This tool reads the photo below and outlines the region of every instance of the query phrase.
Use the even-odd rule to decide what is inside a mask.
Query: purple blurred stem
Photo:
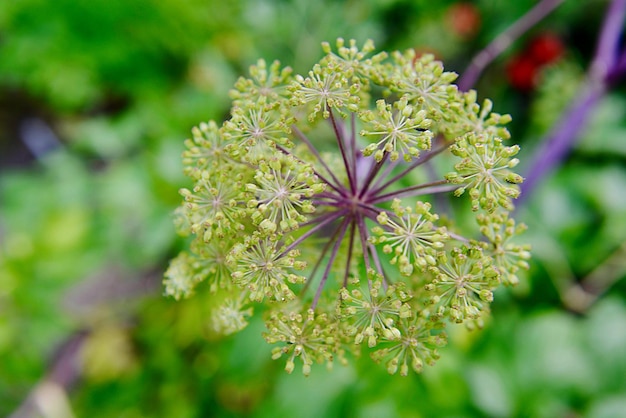
[[[565,0],[542,0],[524,15],[498,36],[485,48],[474,57],[468,67],[461,76],[457,84],[461,91],[468,91],[476,82],[483,71],[491,62],[511,45],[516,40],[550,13]]]
[[[522,189],[521,202],[530,195],[530,191],[551,171],[563,161],[577,140],[595,106],[607,91],[611,83],[624,75],[624,52],[620,57],[619,48],[620,36],[622,32],[622,23],[626,14],[626,0],[613,0],[609,6],[602,27],[595,57],[589,69],[585,89],[582,93],[579,100],[574,104],[570,108],[535,152],[531,160]]]
[[[522,191],[521,198],[516,202],[519,204],[528,196],[530,192],[545,175],[555,167],[561,163],[568,153],[579,133],[584,127],[591,111],[605,92],[604,86],[599,85],[594,88],[589,88],[578,102],[574,105],[554,128],[552,132],[548,137],[536,151],[531,161],[524,183],[522,183]]]

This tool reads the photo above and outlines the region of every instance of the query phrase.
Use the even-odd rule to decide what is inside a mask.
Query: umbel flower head
[[[193,237],[189,249],[173,260],[165,275],[165,293],[177,299],[190,296],[198,285],[215,295],[211,328],[226,334],[242,330],[255,309],[264,313],[266,322],[265,341],[274,345],[273,358],[284,358],[289,374],[298,366],[307,375],[315,363],[347,362],[350,353],[368,351],[374,362],[382,362],[390,373],[419,372],[439,358],[438,349],[446,343],[445,327],[462,322],[471,327],[482,324],[498,285],[515,285],[520,269],[528,268],[529,248],[513,241],[525,228],[509,216],[523,179],[513,171],[519,146],[507,144],[509,116],[493,113],[490,100],[478,105],[475,92],[460,92],[453,83],[456,77],[430,55],[417,56],[414,51],[375,54],[371,40],[359,49],[355,41],[338,40],[335,50],[323,43],[324,57],[305,75],[293,75],[290,68],[260,60],[234,85],[230,118],[221,125],[211,120],[194,128],[182,160],[192,184],[181,191],[184,201],[177,211],[179,232]],[[456,226],[453,215],[465,211],[471,214]]]

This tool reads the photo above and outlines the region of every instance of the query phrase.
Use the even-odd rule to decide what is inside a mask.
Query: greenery
[[[473,93],[462,87],[471,59],[531,8],[550,1],[369,1],[241,0],[225,2],[179,1],[58,1],[24,0],[0,4],[0,415],[59,417],[338,416],[471,417],[621,417],[626,409],[625,256],[626,221],[624,124],[623,53],[619,38],[611,49],[621,56],[609,74],[593,74],[597,43],[608,16],[621,19],[624,1],[567,1],[523,33],[482,71]],[[353,182],[362,171],[377,167],[395,181],[369,197],[370,210],[342,211],[340,203],[366,183]],[[401,76],[414,62],[439,83],[439,100],[421,102]],[[470,181],[484,155],[474,150],[487,146],[503,157],[491,196],[481,180]],[[473,265],[466,271],[480,282],[478,291],[448,297],[459,262]],[[492,244],[510,238],[529,269],[514,271],[518,261],[495,256]],[[425,348],[407,362],[395,356],[394,346],[412,332]],[[577,127],[562,157],[545,147],[564,126]],[[322,336],[311,359],[295,344],[284,344],[304,328],[306,336]],[[206,205],[216,193],[234,193],[219,214]],[[309,363],[328,356],[335,341],[333,360],[350,359],[328,370]],[[271,271],[249,269],[257,257],[277,257]],[[319,85],[336,76],[333,95],[320,97]],[[416,195],[422,190],[443,191],[416,206]],[[336,140],[364,130],[352,148]],[[320,42],[344,37],[345,44],[325,46],[321,62]],[[527,179],[514,203],[518,179],[509,167]],[[279,187],[290,190],[286,198],[270,204]],[[518,239],[512,218],[529,226]],[[298,306],[269,300],[293,297],[305,303]],[[228,246],[223,263],[205,263]],[[470,301],[464,312],[453,309],[460,296]],[[463,136],[425,165],[420,161]],[[403,245],[411,227],[422,239]],[[436,366],[403,375],[440,356]],[[390,310],[372,319],[372,303]],[[255,127],[263,130],[263,142],[249,135]],[[376,51],[404,51],[385,58]],[[535,164],[546,154],[545,172]],[[570,106],[581,104],[574,122]],[[308,139],[320,153],[321,159],[305,144]],[[526,244],[532,245],[532,258],[527,261]],[[597,97],[589,86],[603,86]],[[332,322],[338,311],[342,326]],[[191,236],[177,237],[176,228]]]

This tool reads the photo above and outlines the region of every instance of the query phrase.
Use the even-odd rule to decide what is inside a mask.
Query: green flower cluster
[[[348,354],[369,351],[373,361],[384,362],[389,373],[421,372],[424,364],[433,364],[446,340],[445,327],[450,323],[481,324],[498,285],[516,285],[520,268],[528,268],[529,248],[512,242],[524,228],[508,217],[523,179],[513,171],[519,147],[504,145],[510,134],[504,126],[511,118],[493,113],[490,100],[478,105],[475,91],[461,93],[452,82],[457,78],[429,55],[419,56],[413,51],[373,54],[374,46],[370,40],[360,50],[354,41],[337,40],[336,50],[323,43],[324,56],[307,75],[296,75],[276,61],[269,66],[261,60],[251,67],[249,78],[239,78],[232,91],[231,117],[220,126],[212,121],[194,128],[183,155],[186,173],[194,187],[180,190],[184,200],[176,215],[180,232],[194,237],[188,249],[173,260],[165,275],[165,293],[178,299],[190,296],[198,285],[215,295],[211,328],[226,335],[243,329],[254,310],[263,306],[267,329],[263,338],[275,346],[273,358],[286,357],[288,373],[300,362],[304,373],[309,374],[314,363],[345,362]],[[456,225],[440,216],[456,198],[469,197],[470,205],[455,205],[474,212],[475,225]]]

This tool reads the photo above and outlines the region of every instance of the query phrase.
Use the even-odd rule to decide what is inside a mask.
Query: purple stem
[[[377,194],[380,191],[403,176],[395,176],[393,181],[380,188],[382,182],[389,177],[389,176],[398,165],[402,160],[399,159],[389,163],[385,169],[372,185],[370,191],[367,195]],[[411,167],[411,170],[407,169],[403,171],[404,175],[413,169]]]
[[[357,225],[359,231],[360,237],[363,253],[365,263],[366,271],[369,271],[371,267],[368,251],[368,243],[367,230],[365,222],[361,213],[357,213],[356,217]],[[369,278],[368,281],[369,283]]]
[[[611,71],[607,75],[606,79],[608,84],[611,85],[618,81],[619,79],[623,77],[626,72],[626,48],[620,56],[619,60]]]
[[[432,191],[433,197],[433,204],[437,209],[441,215],[448,215],[451,213],[451,209],[449,197],[442,194],[447,191],[451,191],[455,190],[454,188],[446,190],[444,190],[444,187],[440,187],[437,191]],[[428,175],[430,181],[433,181],[440,176],[431,161],[425,164],[426,171]]]
[[[335,190],[339,193],[342,191],[338,189],[338,188],[320,173],[312,167],[313,171],[316,176]],[[298,161],[304,164],[308,164],[307,163],[303,161],[303,160],[296,156],[288,150],[278,145],[275,147],[284,154],[290,156],[294,158]]]
[[[470,239],[466,238],[462,236],[449,231],[450,230],[446,231],[446,232],[450,238],[466,243],[470,243]]]
[[[466,70],[465,69],[457,84],[460,91],[467,91],[475,84],[483,70],[499,55],[505,50],[517,39],[549,14],[565,0],[542,0],[512,25],[498,36],[484,49],[475,56]]]
[[[380,274],[383,280],[382,285],[383,283],[383,290],[387,290],[388,283],[382,267],[382,265],[378,256],[376,249],[376,247],[372,244],[368,242],[368,246],[370,250],[374,264],[378,273]]]
[[[324,200],[315,199],[311,200],[311,203],[317,207],[318,206],[323,206],[336,209],[338,208],[338,203],[340,202],[336,202],[325,200]]]
[[[453,142],[450,142],[424,155],[418,159],[410,163],[410,165],[403,171],[386,182],[381,186],[376,188],[368,193],[368,195],[375,195],[379,193],[390,185],[394,183],[419,166],[423,164],[431,159],[440,153],[446,150]]]
[[[330,186],[343,196],[347,196],[347,191],[344,186],[341,185],[341,183],[334,174],[333,172],[324,161],[319,153],[308,138],[294,125],[292,125],[292,130],[297,137],[302,140],[317,159],[330,175],[334,181],[334,184],[330,182],[326,182]]]
[[[290,244],[282,251],[278,257],[281,257],[289,252],[306,239],[322,228],[326,225],[346,214],[349,211],[345,210],[329,213],[321,216],[312,221],[307,222],[305,225],[314,222],[320,222],[310,229]]]
[[[315,309],[320,297],[330,272],[333,263],[338,253],[340,245],[345,235],[348,225],[350,221],[350,217],[346,217],[342,222],[339,234],[336,240],[331,253],[327,264],[322,277],[311,306],[311,309]]]
[[[343,214],[337,215],[337,211],[332,211],[334,212],[327,212],[322,214],[299,225],[301,227],[303,227],[319,223],[331,217],[341,216]],[[335,206],[333,205],[333,207],[337,207]]]
[[[609,6],[605,18],[598,41],[595,58],[590,69],[590,75],[591,77],[603,80],[615,66],[618,61],[620,36],[623,30],[622,25],[626,11],[626,0],[613,0]]]
[[[450,185],[446,179],[422,184],[405,188],[392,192],[374,197],[368,200],[368,203],[379,203],[391,200],[395,198],[415,196],[426,194],[431,194],[448,192],[456,189],[459,185]],[[445,185],[444,187],[436,187]]]
[[[375,219],[377,215],[381,213],[382,209],[379,208],[368,203],[364,203],[360,202],[357,205],[365,210],[364,211],[370,212],[370,216],[373,212],[373,219]]]
[[[620,36],[622,31],[622,23],[626,15],[626,0],[613,0],[607,10],[599,38],[595,56],[588,72],[586,89],[582,92],[582,98],[570,108],[535,152],[528,169],[526,179],[522,185],[522,197],[518,202],[522,202],[529,193],[543,177],[563,161],[579,136],[590,114],[596,105],[606,92],[614,67],[619,66],[620,61],[618,57]]]
[[[551,133],[546,140],[542,141],[542,145],[535,152],[528,169],[526,177],[521,186],[522,193],[517,203],[523,202],[530,192],[545,175],[559,165],[568,153],[579,133],[583,128],[592,109],[605,92],[605,88],[590,88],[586,93],[567,113],[553,129]]]
[[[349,162],[349,157],[345,148],[345,139],[338,125],[333,112],[332,108],[328,107],[330,118],[337,141],[342,157],[347,174],[351,191],[353,195],[356,189],[356,177],[355,173],[352,169],[352,165],[350,161]]]
[[[326,254],[337,237],[340,231],[340,227],[337,227],[331,237],[325,244],[318,259],[315,264],[306,282],[301,291],[301,294],[304,295],[308,289],[320,266]]]
[[[356,113],[351,113],[351,122],[350,145],[350,150],[352,167],[352,171],[354,174],[356,180],[357,175],[356,162],[357,158],[356,135]]]
[[[342,286],[347,287],[351,264],[353,254],[353,250],[355,233],[356,223],[352,216],[350,227],[349,239],[348,252],[345,271]]]
[[[343,196],[332,193],[325,191],[322,192],[314,195],[315,198],[331,199],[337,201],[343,201],[346,199],[345,196]]]
[[[365,181],[364,181],[362,189],[359,195],[360,199],[367,195],[370,188],[372,184],[371,183],[376,176],[379,172],[381,168],[388,159],[389,155],[389,152],[384,152],[382,159],[371,166],[371,167]]]

